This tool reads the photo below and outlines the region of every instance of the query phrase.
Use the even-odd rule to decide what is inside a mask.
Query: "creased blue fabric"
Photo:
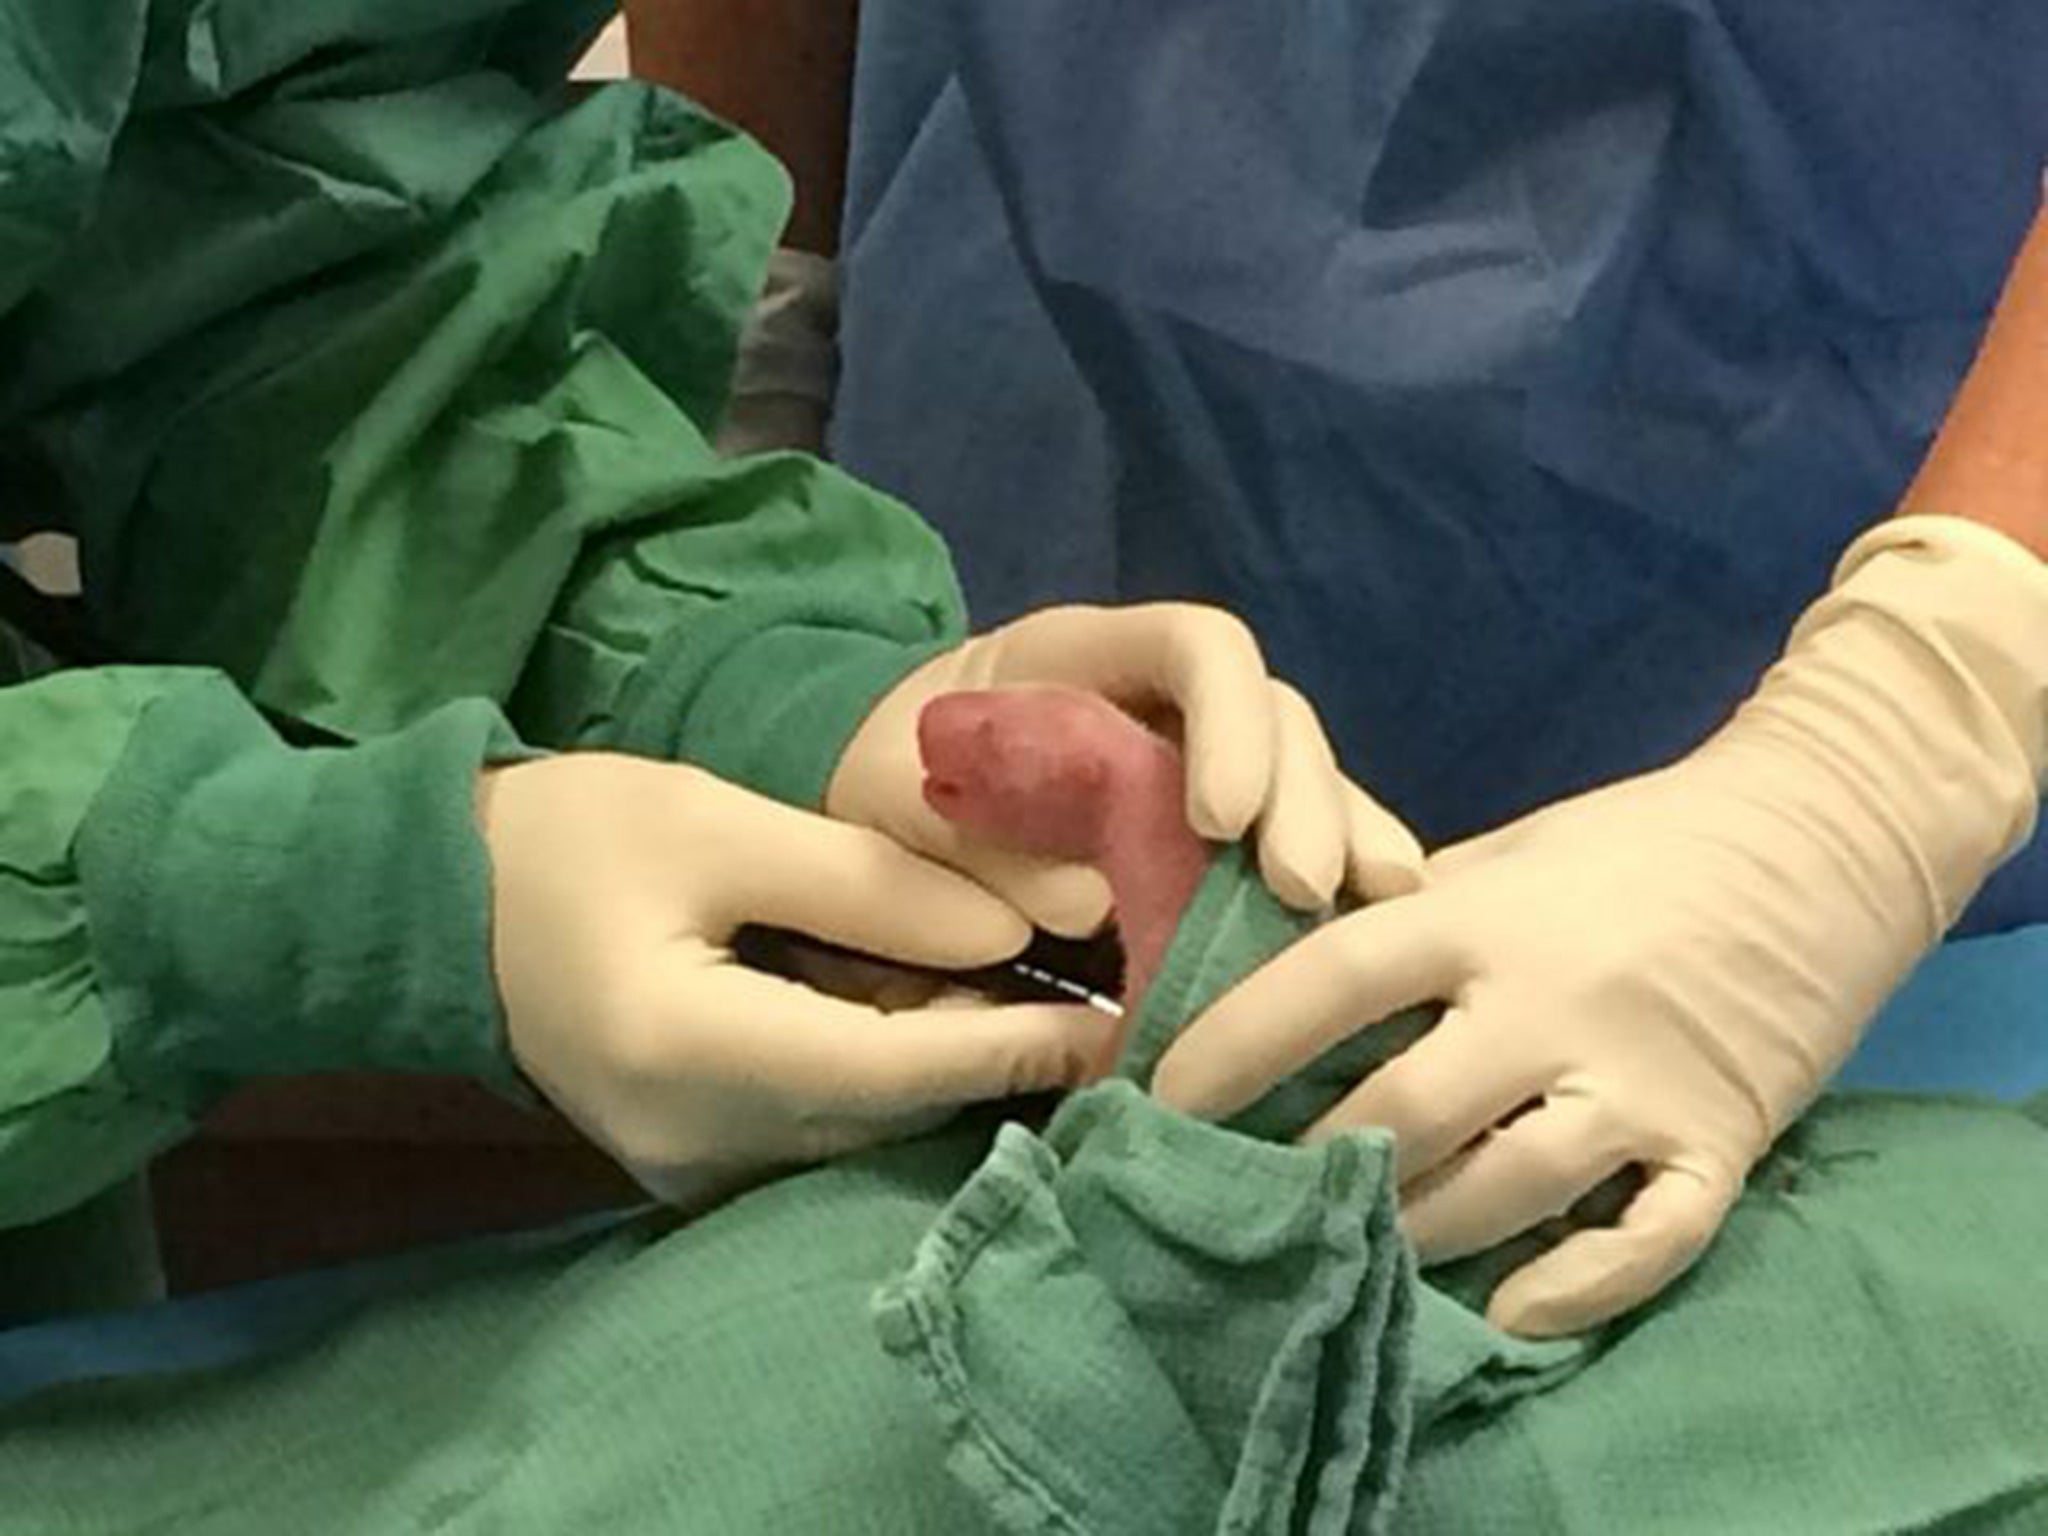
[[[1466,834],[1586,784],[1642,769],[1690,747],[1751,685],[1850,537],[1893,505],[1957,381],[2037,193],[2048,136],[2048,10],[2032,0],[1791,6],[1772,0],[1074,0],[872,0],[866,5],[846,251],[845,361],[835,453],[932,516],[954,546],[971,602],[985,621],[1052,597],[1189,595],[1223,601],[1254,621],[1277,665],[1322,704],[1347,762],[1434,841]],[[2048,918],[2048,859],[2036,851],[1998,880],[1971,919],[1980,928]]]

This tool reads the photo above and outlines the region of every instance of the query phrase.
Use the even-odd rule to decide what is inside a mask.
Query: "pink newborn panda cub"
[[[1212,849],[1186,824],[1183,764],[1175,746],[1098,694],[1045,687],[943,694],[924,707],[918,724],[926,800],[939,814],[973,837],[1047,859],[1085,863],[1100,870],[1110,886],[1125,962],[1123,994],[1126,1021],[1134,1018],[1208,864]],[[1106,1072],[1123,1046],[1121,1035],[1111,1041],[1098,1067]]]

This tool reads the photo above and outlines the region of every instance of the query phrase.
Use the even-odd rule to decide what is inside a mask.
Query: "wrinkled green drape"
[[[965,622],[943,547],[910,512],[801,455],[721,462],[710,448],[737,343],[787,207],[785,176],[763,150],[673,96],[623,85],[570,108],[557,92],[564,66],[604,9],[578,0],[6,0],[0,13],[0,530],[66,529],[80,538],[95,646],[123,663],[0,690],[0,1228],[49,1217],[131,1171],[236,1076],[350,1066],[508,1074],[486,960],[484,866],[466,812],[476,768],[527,745],[613,747],[688,759],[786,799],[812,801],[871,699]],[[365,744],[342,752],[286,749],[248,701]]]

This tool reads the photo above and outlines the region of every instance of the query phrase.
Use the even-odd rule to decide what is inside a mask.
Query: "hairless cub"
[[[1109,882],[1124,950],[1126,1018],[1134,1017],[1206,867],[1211,849],[1187,826],[1182,758],[1174,745],[1098,694],[1047,688],[958,692],[940,696],[926,706],[918,722],[926,800],[935,810],[965,832],[1018,851],[1095,866]]]

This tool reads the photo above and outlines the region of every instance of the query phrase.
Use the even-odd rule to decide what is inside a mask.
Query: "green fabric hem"
[[[820,603],[791,604],[774,599],[737,599],[671,633],[647,658],[640,688],[624,712],[618,738],[623,750],[695,764],[727,780],[800,808],[819,809],[839,759],[876,702],[924,662],[952,646],[952,640],[908,642],[838,625],[856,623],[861,616]]]
[[[1294,1138],[1368,1073],[1429,1029],[1439,1010],[1414,1009],[1360,1032],[1222,1127],[1184,1119],[1138,1089],[1184,1026],[1245,974],[1317,926],[1267,893],[1245,848],[1220,849],[1196,892],[1128,1040],[1117,1079],[1068,1100],[1040,1143],[1015,1130],[934,1224],[909,1273],[878,1301],[877,1324],[890,1355],[909,1366],[938,1407],[956,1478],[1009,1530],[1344,1532],[1387,1530],[1399,1501],[1411,1445],[1424,1427],[1471,1408],[1496,1407],[1561,1383],[1592,1359],[1599,1340],[1519,1341],[1489,1326],[1479,1311],[1503,1250],[1422,1281],[1395,1217],[1391,1143],[1379,1133],[1339,1137],[1308,1150]],[[1256,1363],[1234,1373],[1258,1386],[1237,1427],[1211,1403],[1184,1398],[1170,1359],[1145,1339],[1143,1304],[1116,1329],[1089,1328],[1087,1296],[1046,1297],[1005,1273],[1093,1277],[1108,1296],[1144,1295],[1145,1253],[1155,1246],[1176,1253],[1175,1274],[1214,1277],[1204,1264],[1241,1261],[1276,1213],[1299,1209],[1300,1184],[1266,1182],[1280,1169],[1320,1180],[1316,1248],[1330,1267],[1311,1282],[1283,1268],[1252,1283],[1235,1273],[1216,1313],[1223,1352],[1250,1297],[1293,1284]],[[1109,1434],[1087,1405],[1065,1405],[1056,1362],[1011,1358],[991,1343],[998,1315],[1024,1335],[1087,1340],[1089,1356],[1113,1360],[1129,1414],[1149,1425],[1154,1466],[1169,1467],[1178,1493],[1171,1520],[1133,1491],[1121,1464],[1090,1461],[1089,1437]],[[1090,1214],[1089,1179],[1101,1179],[1116,1215]]]
[[[1004,1431],[989,1422],[958,1344],[959,1304],[956,1294],[984,1250],[998,1241],[1052,1177],[1051,1154],[1041,1141],[1017,1125],[1005,1125],[983,1164],[949,1203],[917,1250],[909,1273],[876,1293],[871,1314],[882,1348],[915,1372],[940,1416],[955,1474],[982,1499],[1001,1528],[1066,1536],[1087,1536],[1088,1529],[1069,1512],[1063,1499],[1034,1474],[1028,1458],[1011,1454]]]
[[[287,750],[223,682],[150,707],[81,827],[76,848],[102,997],[113,1026],[115,1059],[122,1077],[164,1103],[194,1106],[239,1077],[354,1069],[466,1073],[518,1095],[490,964],[490,865],[473,812],[476,775],[485,764],[525,754],[494,709],[479,703],[451,706],[397,735],[342,750]]]
[[[1005,1531],[1134,1535],[1201,1530],[1339,1534],[1387,1528],[1409,1442],[1406,1356],[1411,1345],[1413,1264],[1395,1226],[1389,1145],[1383,1137],[1341,1137],[1314,1149],[1275,1146],[1176,1115],[1123,1082],[1110,1082],[1070,1099],[1041,1139],[1014,1125],[935,1221],[904,1275],[876,1295],[872,1316],[883,1349],[912,1372],[937,1410],[954,1474]],[[1207,1276],[1261,1325],[1231,1340],[1245,1354],[1234,1408],[1210,1402],[1154,1314],[1160,1273]],[[1115,1433],[1125,1416],[1146,1426],[1145,1454],[1128,1458]],[[1067,1367],[990,1339],[1054,1339]]]

